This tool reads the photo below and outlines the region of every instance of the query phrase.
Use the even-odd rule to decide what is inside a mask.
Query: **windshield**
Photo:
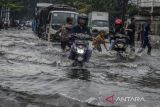
[[[74,13],[70,13],[58,12],[54,12],[52,16],[52,24],[57,25],[62,25],[66,23],[67,16],[68,17],[74,18],[73,19],[73,23],[75,26],[77,18],[78,15]]]
[[[92,23],[93,27],[108,27],[108,21],[102,20],[94,20]]]

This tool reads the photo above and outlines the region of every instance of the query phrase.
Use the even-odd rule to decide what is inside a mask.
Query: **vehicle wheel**
[[[83,67],[83,62],[79,62],[75,61],[72,63],[72,67],[74,67],[78,66],[79,67]]]

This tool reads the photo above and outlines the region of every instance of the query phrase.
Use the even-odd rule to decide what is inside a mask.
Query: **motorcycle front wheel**
[[[83,67],[83,62],[75,61],[72,63],[73,68],[74,67],[78,66],[79,67]]]

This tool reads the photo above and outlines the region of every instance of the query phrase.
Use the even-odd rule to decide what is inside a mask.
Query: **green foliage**
[[[137,11],[134,5],[129,5],[127,9],[128,1],[130,0],[0,0],[0,7],[5,6],[9,7],[13,10],[18,11],[20,11],[20,14],[24,14],[22,15],[25,16],[29,17],[33,16],[36,3],[39,2],[47,2],[54,3],[67,4],[75,7],[78,8],[79,12],[82,13],[86,13],[86,14],[92,11],[106,11],[110,13],[110,15],[114,16],[115,17],[124,17],[125,13],[132,15],[136,13]]]
[[[19,4],[21,3],[17,1],[19,0],[1,0],[0,3],[0,7],[7,7],[12,9],[13,10],[20,10],[24,7]]]
[[[137,14],[139,10],[137,6],[133,4],[130,4],[128,5],[127,14],[131,17]]]
[[[91,11],[106,11],[115,16],[122,17],[124,17],[124,15],[126,12],[127,7],[128,3],[129,0],[54,0],[54,3],[60,3],[67,4],[77,7],[80,13],[87,13]]]
[[[75,2],[74,4],[75,8],[76,6],[79,11],[79,13],[89,13],[87,12],[91,11],[92,7],[90,4],[87,4],[83,2]]]

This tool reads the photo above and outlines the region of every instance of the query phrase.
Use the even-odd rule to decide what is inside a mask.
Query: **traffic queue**
[[[68,5],[54,4],[55,5],[50,5],[42,8],[41,10],[39,7],[35,15],[32,25],[32,30],[36,33],[38,37],[49,41],[50,42],[60,42],[61,46],[62,52],[66,52],[70,51],[69,57],[68,58],[72,60],[73,60],[73,66],[83,66],[85,62],[89,62],[91,56],[93,51],[96,50],[100,52],[102,52],[103,47],[102,49],[101,45],[104,45],[105,49],[109,52],[113,50],[117,53],[117,57],[121,60],[125,59],[125,58],[126,51],[129,45],[130,49],[130,53],[135,53],[135,26],[135,19],[133,18],[131,19],[131,23],[125,27],[125,21],[119,18],[116,18],[114,22],[112,30],[109,30],[109,13],[105,12],[92,12],[87,15],[85,14],[79,14],[77,9]],[[137,52],[140,53],[144,50],[147,45],[148,47],[148,55],[151,55],[151,45],[149,40],[150,24],[150,20],[147,21],[143,28],[144,32],[141,34],[145,36],[144,37],[142,48]],[[91,43],[93,48],[89,45],[91,40]]]

